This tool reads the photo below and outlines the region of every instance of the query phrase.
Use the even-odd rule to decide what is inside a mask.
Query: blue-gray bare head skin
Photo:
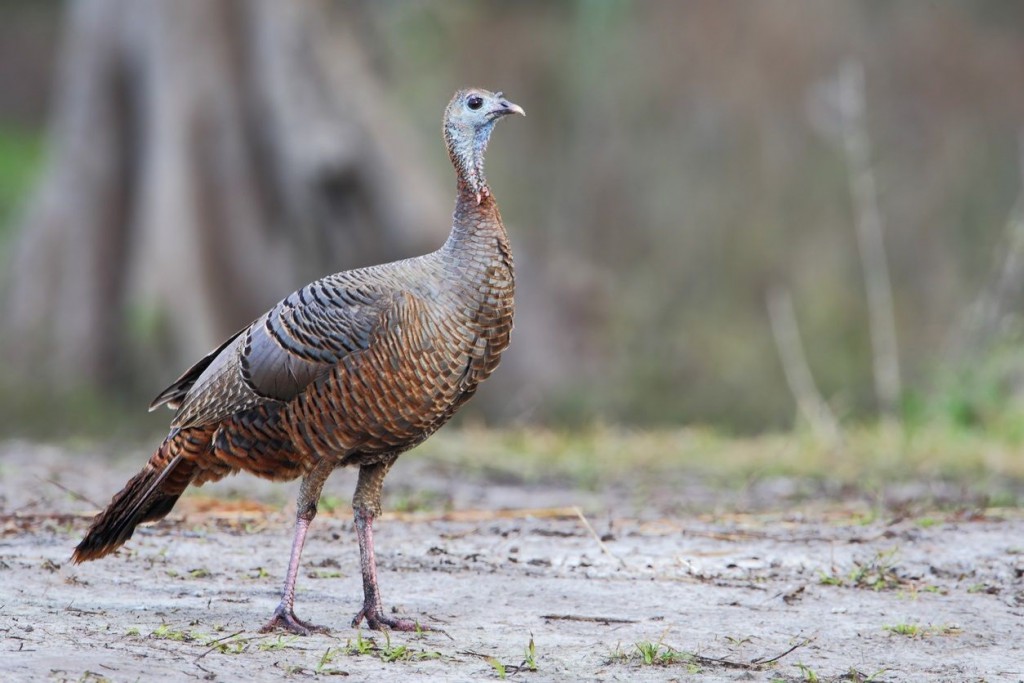
[[[526,115],[521,107],[507,100],[501,92],[492,92],[478,88],[469,88],[457,91],[445,110],[443,129],[449,154],[461,178],[475,195],[478,204],[490,193],[484,174],[484,156],[491,133],[498,119],[511,114]]]

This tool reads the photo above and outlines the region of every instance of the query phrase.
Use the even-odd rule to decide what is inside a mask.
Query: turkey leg
[[[353,502],[354,518],[360,552],[360,561],[364,593],[364,603],[362,608],[352,621],[352,627],[358,627],[364,617],[370,629],[378,630],[389,629],[400,631],[430,630],[409,619],[398,619],[386,616],[383,611],[376,571],[376,562],[373,539],[373,521],[381,512],[380,498],[384,478],[394,461],[392,460],[361,466]]]
[[[295,586],[302,552],[309,525],[317,513],[317,505],[324,483],[334,467],[332,463],[322,459],[302,480],[298,496],[295,533],[281,601],[275,610],[271,619],[259,631],[265,633],[281,628],[299,635],[309,635],[314,632],[329,633],[328,628],[305,622],[294,615]]]

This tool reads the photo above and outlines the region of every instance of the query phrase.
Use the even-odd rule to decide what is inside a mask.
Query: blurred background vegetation
[[[411,254],[444,240],[454,183],[439,137],[439,116],[452,91],[469,83],[503,91],[529,114],[496,134],[488,160],[489,176],[511,233],[520,269],[518,326],[506,364],[462,419],[496,424],[681,426],[701,423],[730,434],[788,429],[801,419],[779,355],[787,355],[767,313],[769,292],[786,292],[815,390],[842,424],[874,421],[880,412],[864,265],[856,228],[866,209],[850,182],[862,170],[872,178],[892,298],[901,387],[893,418],[911,424],[938,422],[1022,438],[1024,263],[1020,144],[1024,120],[1024,4],[1010,0],[978,0],[972,3],[803,1],[630,2],[615,0],[494,2],[393,0],[324,6],[291,19],[321,42],[345,41],[344,60],[360,60],[366,71],[329,81],[361,114],[353,131],[382,120],[403,144],[366,147],[415,174],[418,209],[406,211],[428,226],[410,236],[383,228],[373,233],[374,249],[352,247],[360,234],[343,212],[326,221],[327,239],[294,239],[295,266],[274,271],[273,286],[216,313],[217,324],[190,328],[162,310],[159,295],[113,298],[119,332],[106,353],[112,371],[80,375],[47,361],[48,343],[28,343],[40,355],[19,351],[16,333],[0,331],[5,350],[0,431],[43,434],[162,428],[168,415],[146,416],[139,408],[206,349],[312,276]],[[72,4],[24,0],[0,6],[0,249],[6,306],[16,306],[19,245],[34,228],[33,187],[54,177],[53,163],[66,158],[45,141],[69,144],[56,110],[67,102],[72,17],[117,8],[115,1]],[[850,64],[863,69],[861,132],[866,133],[870,167],[861,170],[850,156],[841,73]],[[224,3],[226,21],[239,20],[243,45],[270,3]],[[383,182],[392,202],[412,201],[382,173],[353,181],[357,186]],[[136,271],[173,256],[155,248],[132,250]],[[246,78],[272,78],[272,56],[244,70]],[[284,235],[315,213],[282,211]],[[330,30],[302,25],[310,16],[330,18]],[[169,283],[183,308],[202,306]],[[34,334],[68,335],[44,323]],[[267,120],[255,114],[247,124],[259,129]],[[229,277],[220,289],[246,286]],[[143,106],[140,120],[158,115]]]

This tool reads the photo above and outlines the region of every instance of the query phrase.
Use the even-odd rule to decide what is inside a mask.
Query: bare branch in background
[[[786,289],[776,287],[769,290],[766,299],[768,313],[774,338],[787,383],[796,401],[799,413],[807,422],[815,434],[825,443],[831,446],[837,445],[841,439],[839,423],[817,388],[805,354],[798,327],[791,295]]]
[[[883,224],[879,208],[876,181],[870,161],[870,143],[867,130],[865,110],[865,81],[863,64],[855,60],[847,60],[841,67],[839,77],[839,98],[842,127],[843,147],[849,172],[850,188],[856,223],[858,243],[866,289],[876,393],[881,413],[888,418],[895,418],[902,391],[892,289],[887,264]]]
[[[997,334],[999,325],[1011,307],[1011,302],[1024,292],[1024,129],[1018,134],[1018,165],[1020,170],[1022,186],[1004,228],[1005,235],[996,254],[996,264],[987,285],[967,311],[966,318],[952,341],[950,355],[959,358],[969,357],[988,346]]]

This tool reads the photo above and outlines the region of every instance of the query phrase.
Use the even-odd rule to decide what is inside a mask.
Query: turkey
[[[500,93],[474,88],[457,91],[444,112],[443,135],[457,178],[457,196],[450,236],[439,250],[419,257],[330,275],[299,289],[193,366],[151,403],[150,410],[165,405],[176,410],[169,434],[140,472],[134,476],[95,519],[71,558],[77,563],[106,556],[130,539],[137,524],[162,519],[189,485],[200,485],[243,471],[276,481],[300,478],[294,537],[281,600],[263,631],[281,628],[302,635],[327,629],[300,620],[294,613],[295,587],[304,541],[326,479],[336,467],[358,466],[358,480],[352,503],[364,593],[363,606],[351,623],[377,629],[416,630],[417,622],[388,616],[382,607],[374,556],[373,522],[380,513],[382,482],[399,455],[425,440],[453,416],[497,366],[512,330],[514,277],[512,254],[498,208],[484,175],[484,154],[496,122],[509,114],[526,114]]]

